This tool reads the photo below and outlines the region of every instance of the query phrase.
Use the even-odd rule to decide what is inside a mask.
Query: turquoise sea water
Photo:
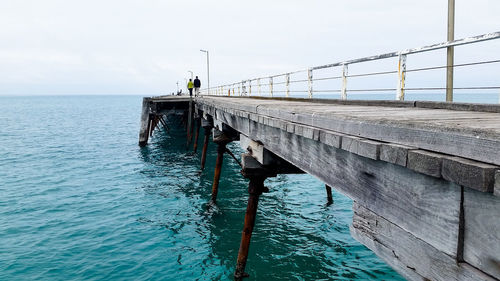
[[[172,130],[156,132],[149,145],[143,149],[137,145],[141,102],[142,98],[135,96],[55,96],[51,97],[0,97],[0,280],[231,280],[240,240],[247,197],[247,182],[239,173],[239,167],[233,159],[225,156],[217,205],[208,207],[216,152],[213,143],[209,148],[206,170],[199,176],[199,153],[193,154],[185,149],[185,133],[173,117],[169,122]],[[366,248],[350,237],[348,227],[352,219],[351,200],[334,192],[334,204],[327,206],[324,185],[310,175],[283,175],[266,181],[270,191],[261,197],[247,268],[251,276],[248,280],[403,280],[397,274]],[[229,146],[237,155],[241,152],[237,142]]]

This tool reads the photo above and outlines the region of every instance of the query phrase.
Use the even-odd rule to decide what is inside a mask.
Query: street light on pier
[[[193,80],[193,71],[188,70],[187,73],[188,71],[191,75],[191,80]]]
[[[206,53],[207,59],[207,86],[208,92],[210,91],[210,87],[209,72],[209,54],[208,50],[199,49],[201,50],[199,51]]]

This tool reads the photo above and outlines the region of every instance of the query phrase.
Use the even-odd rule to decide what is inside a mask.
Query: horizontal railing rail
[[[415,87],[405,88],[405,82],[407,73],[414,72],[426,71],[449,68],[449,66],[438,65],[411,69],[407,69],[406,64],[407,56],[414,54],[432,51],[469,44],[477,43],[500,38],[500,31],[486,34],[415,48],[349,60],[302,69],[284,73],[248,79],[233,83],[202,89],[200,94],[205,95],[247,96],[252,95],[260,96],[264,95],[271,96],[276,93],[284,94],[289,98],[291,93],[300,93],[307,94],[307,97],[313,98],[314,92],[329,93],[340,93],[340,99],[347,99],[347,92],[383,92],[396,91],[396,100],[405,100],[405,91],[443,90],[447,87]],[[373,76],[397,74],[398,79],[396,88],[347,89],[347,84],[348,78]],[[390,58],[398,58],[397,69],[395,70],[362,73],[350,75],[348,70],[350,65],[386,59]],[[313,87],[315,81],[324,81],[327,80],[340,80],[341,85],[339,89],[325,89],[315,90]],[[341,67],[341,71],[340,75],[326,77],[314,78],[313,73],[317,71],[336,67]],[[500,59],[494,60],[487,60],[463,63],[452,65],[453,68],[460,67],[500,63]],[[500,86],[472,86],[470,87],[458,87],[452,88],[458,90],[485,90],[500,89]],[[297,83],[307,83],[304,90],[291,90],[290,86]],[[307,77],[291,80],[291,76],[294,76],[305,73]],[[284,89],[279,90],[274,87],[284,85]]]

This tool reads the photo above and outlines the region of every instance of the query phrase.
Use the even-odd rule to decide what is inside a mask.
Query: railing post
[[[290,75],[288,72],[285,77],[286,89],[286,97],[289,97],[290,89],[289,90],[290,79]]]
[[[313,73],[312,69],[308,69],[308,92],[309,98],[312,98],[313,92],[313,83],[312,79],[313,77]]]
[[[398,81],[396,97],[397,100],[404,100],[404,94],[406,70],[406,61],[407,55],[405,54],[400,54],[399,56],[398,69]]]
[[[270,94],[271,98],[273,95],[273,77],[269,77]]]
[[[347,80],[348,70],[348,66],[347,64],[343,64],[342,77],[342,84],[341,95],[341,99],[346,100],[347,98]]]
[[[455,47],[451,46],[447,48],[447,71],[446,78],[447,76],[446,85],[446,102],[453,102],[453,77],[454,67],[453,69],[454,61],[454,48]],[[455,12],[455,0],[448,0],[448,24],[447,41],[454,41]]]
[[[261,95],[261,87],[260,78],[257,79],[258,85],[258,93],[260,97]]]

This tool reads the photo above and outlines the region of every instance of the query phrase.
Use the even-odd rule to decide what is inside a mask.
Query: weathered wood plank
[[[407,166],[408,152],[410,150],[416,149],[414,148],[406,146],[388,143],[383,143],[380,148],[380,160],[399,165],[405,167]]]
[[[400,108],[402,115],[410,115],[414,113],[424,112],[432,119],[425,122],[412,122],[411,118],[406,120],[400,120],[396,118],[387,118],[383,113],[378,117],[363,117],[359,112],[353,111],[349,114],[348,105],[323,104],[299,102],[245,99],[217,98],[207,98],[200,101],[214,104],[218,107],[225,106],[230,106],[236,109],[289,121],[315,127],[326,129],[340,133],[362,137],[375,140],[400,144],[472,159],[479,161],[500,165],[500,123],[494,128],[482,128],[473,125],[478,123],[476,121],[465,125],[450,123],[447,127],[439,123],[439,114],[445,118],[466,118],[462,120],[478,118],[490,119],[493,126],[500,116],[498,113],[493,113],[461,111],[442,109]],[[378,108],[366,106],[370,112]],[[437,118],[432,118],[434,111]],[[390,108],[391,111],[399,109],[397,108]]]
[[[397,160],[399,165],[407,165],[407,167],[418,172],[437,177],[442,177],[455,183],[480,190],[486,192],[493,192],[494,186],[494,172],[499,167],[479,162],[458,157],[451,157],[443,154],[414,149],[410,150],[408,154],[409,147],[395,144],[388,144],[343,134],[339,134],[321,133],[322,130],[314,127],[292,123],[278,119],[259,115],[257,121],[263,124],[284,129],[288,132],[316,140],[330,141],[332,146],[340,146],[345,150],[366,157],[376,160],[379,159],[380,149],[384,149],[383,160],[392,163]],[[235,114],[239,117],[241,111],[234,111],[232,112],[227,112],[228,117],[224,117],[230,122],[230,118]],[[334,136],[334,138],[326,138],[326,135]],[[246,129],[244,133],[248,133]]]
[[[408,152],[407,166],[408,168],[417,172],[439,178],[441,177],[442,163],[443,159],[443,155],[441,154],[420,150],[412,150]]]
[[[466,188],[464,190],[464,212],[465,216],[464,243],[464,260],[479,269],[499,279],[500,277],[500,197],[487,193],[480,192]]]
[[[342,136],[346,136],[345,135],[338,133],[330,131],[324,130],[320,130],[320,136],[319,138],[320,142],[331,146],[336,148],[340,148],[341,146]]]
[[[457,184],[472,188],[484,192],[493,192],[494,184],[494,177],[495,171],[500,167],[466,159],[455,157],[444,157],[442,165],[442,177],[447,180],[457,183]]]
[[[455,184],[414,172],[400,166],[359,156],[310,139],[295,135],[282,130],[251,121],[249,138],[261,142],[269,150],[303,170],[321,179],[327,184],[349,196],[365,204],[369,205],[389,219],[420,238],[428,241],[437,248],[451,255],[456,255],[458,236],[458,221],[460,197],[460,188]]]
[[[379,158],[380,147],[382,143],[376,141],[368,140],[361,138],[344,135],[342,138],[342,142],[341,147],[342,149],[361,156],[376,160],[380,159]]]
[[[353,221],[351,228],[351,235],[356,239],[365,245],[387,262],[409,280],[426,280],[447,281],[451,280],[462,281],[477,281],[484,280],[493,281],[494,279],[464,263],[457,264],[456,259],[444,253],[427,243],[370,210],[354,202],[353,207],[354,212]]]

